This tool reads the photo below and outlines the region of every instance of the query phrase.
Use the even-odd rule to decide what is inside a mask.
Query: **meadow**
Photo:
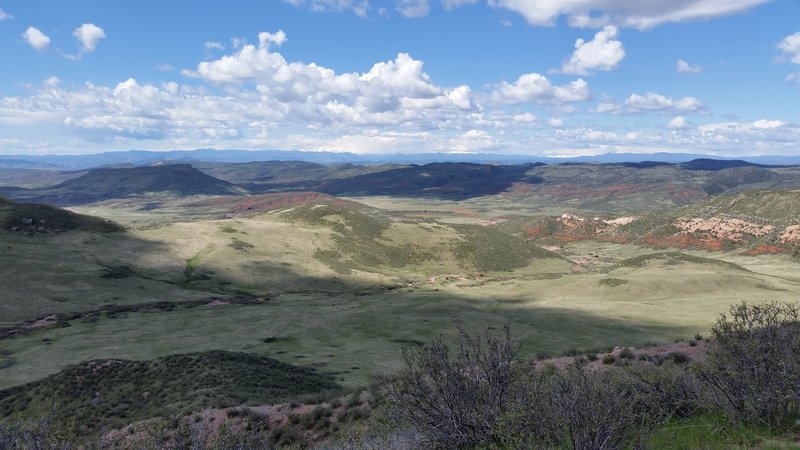
[[[164,221],[116,234],[89,234],[78,232],[32,238],[3,235],[16,249],[18,263],[1,266],[17,284],[15,307],[7,311],[6,325],[64,312],[89,313],[0,342],[7,361],[0,388],[29,382],[79,361],[100,358],[147,360],[186,351],[226,350],[251,352],[328,371],[346,386],[362,386],[399,368],[401,347],[418,346],[440,334],[455,336],[458,325],[472,331],[510,324],[527,357],[667,342],[706,333],[720,312],[738,301],[794,300],[800,290],[800,262],[787,255],[745,256],[742,252],[666,251],[634,245],[581,241],[544,249],[491,227],[445,223],[410,214],[398,217],[382,210],[345,208],[322,205],[302,205],[231,219],[198,219],[182,222]],[[176,305],[200,299],[209,300],[189,307],[116,308],[168,300]],[[137,221],[125,210],[91,207],[93,213]],[[121,267],[130,270],[109,278],[109,268]],[[237,297],[260,299],[256,302],[235,302]]]
[[[273,403],[328,408],[350,392],[355,395],[404,369],[403,350],[419,350],[439,336],[452,343],[463,332],[474,334],[509,326],[524,360],[531,361],[586,354],[597,360],[615,350],[701,340],[724,310],[740,302],[796,301],[800,289],[800,261],[787,242],[775,252],[753,252],[759,246],[776,244],[778,235],[796,222],[795,190],[747,193],[684,205],[692,195],[702,199],[696,175],[657,192],[649,187],[653,178],[674,176],[674,168],[654,168],[638,188],[607,187],[616,172],[590,167],[582,189],[564,191],[564,184],[581,170],[567,166],[551,169],[531,168],[525,176],[546,178],[555,185],[541,189],[516,185],[503,193],[458,199],[446,196],[334,196],[311,192],[287,192],[250,195],[182,195],[164,192],[137,194],[67,207],[69,211],[16,204],[5,200],[0,204],[0,273],[5,285],[0,304],[0,414],[6,418],[37,418],[55,402],[62,404],[82,434],[93,433],[156,416],[167,417]],[[647,239],[684,233],[672,224],[681,217],[712,219],[718,215],[773,226],[771,233],[717,246],[669,245],[673,241]],[[319,439],[331,430],[332,419],[296,419],[329,431],[292,431],[294,439]],[[337,183],[339,170],[370,180],[374,172],[348,167],[329,173]],[[252,174],[251,167],[220,168],[223,175]],[[125,399],[145,395],[147,403],[135,408]],[[81,387],[69,381],[84,376],[91,384]],[[671,440],[668,426],[654,438]],[[704,235],[695,233],[688,242],[704,242]]]

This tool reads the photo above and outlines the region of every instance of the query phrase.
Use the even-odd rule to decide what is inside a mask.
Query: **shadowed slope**
[[[95,217],[75,213],[59,208],[46,205],[34,204],[19,204],[0,197],[0,228],[9,231],[15,231],[32,233],[57,232],[72,230],[79,230],[93,232],[115,232],[124,230],[122,226],[111,221]]]
[[[233,195],[245,193],[245,190],[229,182],[218,179],[204,173],[187,164],[174,164],[170,165],[149,166],[130,168],[110,168],[94,169],[83,175],[48,188],[27,190],[21,189],[5,189],[6,194],[14,198],[44,203],[63,205],[89,203],[114,198],[123,198],[133,195],[158,192],[163,192],[180,195]]]
[[[162,357],[147,361],[134,361],[115,359],[95,360],[68,367],[60,372],[36,382],[0,391],[0,416],[7,416],[13,412],[31,416],[43,413],[52,405],[59,404],[59,412],[76,420],[76,425],[88,431],[102,430],[157,416],[170,416],[215,407],[285,402],[305,395],[340,389],[332,376],[311,369],[287,364],[262,355],[223,351],[210,351]]]

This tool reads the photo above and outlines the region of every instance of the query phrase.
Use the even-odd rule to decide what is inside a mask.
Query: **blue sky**
[[[308,0],[123,2],[91,1],[0,0],[0,53],[4,61],[0,75],[0,154],[92,153],[111,150],[220,148],[352,151],[362,153],[467,152],[545,155],[580,155],[613,152],[690,152],[731,156],[800,153],[800,3],[795,0],[497,0]]]

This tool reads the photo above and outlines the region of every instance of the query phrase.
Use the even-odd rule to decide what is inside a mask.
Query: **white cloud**
[[[298,8],[305,8],[315,12],[337,12],[350,11],[362,18],[369,15],[370,6],[368,0],[283,0],[286,2]]]
[[[689,125],[687,121],[684,117],[680,116],[677,116],[671,120],[668,124],[668,128],[673,129],[685,129],[689,128]]]
[[[399,13],[406,18],[418,18],[427,16],[430,9],[430,5],[428,0],[396,0],[396,8]]]
[[[30,46],[40,52],[44,50],[49,46],[50,42],[50,38],[46,35],[36,28],[31,26],[22,34],[22,36]]]
[[[222,50],[226,47],[223,46],[225,45],[220,42],[214,41],[208,41],[210,42],[205,42],[204,47],[209,50]]]
[[[705,108],[701,101],[694,97],[685,97],[678,99],[673,99],[650,91],[643,95],[633,94],[627,99],[624,104],[630,111],[637,112],[660,112],[669,111],[692,112],[698,112],[704,110]]]
[[[458,8],[464,5],[473,4],[477,3],[479,0],[443,0],[443,5],[446,10],[450,10]]]
[[[695,74],[702,72],[702,67],[698,65],[691,65],[683,59],[678,59],[676,63],[676,70],[678,73]]]
[[[519,123],[533,123],[537,120],[536,116],[528,112],[525,113],[517,114],[512,117],[513,121]]]
[[[734,148],[745,149],[750,153],[760,154],[792,152],[800,138],[800,124],[789,124],[779,120],[762,119],[752,122],[728,122],[707,124],[698,127],[699,135],[696,140],[703,144],[713,145],[719,148]]]
[[[795,64],[800,64],[800,31],[784,38],[778,45],[779,50],[783,52],[785,58],[789,61]]]
[[[48,87],[57,87],[60,83],[61,82],[59,78],[55,76],[52,76],[44,80],[43,84]]]
[[[276,104],[278,108],[303,117],[312,126],[328,126],[332,124],[356,124],[363,126],[370,124],[406,123],[421,127],[438,127],[437,122],[458,112],[475,109],[470,88],[466,85],[448,88],[435,85],[423,70],[423,63],[404,53],[399,53],[394,60],[376,63],[369,71],[362,73],[353,72],[337,74],[334,70],[311,63],[287,62],[280,53],[270,51],[268,42],[285,42],[285,34],[280,32],[275,34],[261,34],[261,46],[245,45],[235,53],[213,60],[199,63],[195,70],[183,71],[185,75],[219,84],[237,86],[253,83],[258,95]]]
[[[74,30],[73,35],[81,44],[81,52],[85,54],[91,53],[96,49],[96,45],[100,40],[104,39],[106,35],[103,29],[91,23],[85,23]]]
[[[796,73],[791,73],[787,75],[786,74],[785,80],[787,83],[800,84],[800,72],[794,72]]]
[[[5,10],[0,9],[0,21],[8,20],[13,18],[13,16],[12,16],[4,11]]]
[[[288,40],[287,36],[283,30],[279,30],[275,33],[263,32],[258,33],[259,45],[262,48],[268,47],[271,43],[277,46],[280,46]]]
[[[591,92],[587,83],[582,79],[575,80],[567,85],[555,86],[543,75],[535,73],[521,75],[513,84],[502,82],[494,88],[491,98],[497,103],[502,104],[543,103],[559,103],[583,101],[591,99]]]
[[[608,71],[615,70],[625,56],[625,52],[621,41],[613,39],[618,36],[618,29],[613,26],[605,26],[602,30],[595,34],[593,40],[589,41],[578,39],[575,44],[575,50],[569,61],[565,62],[562,68],[563,73],[582,75],[589,75],[595,70]]]
[[[166,63],[162,63],[155,66],[154,68],[156,71],[165,72],[173,72],[177,70],[175,67],[170,64]]]
[[[54,78],[30,86],[32,95],[0,98],[0,130],[15,141],[0,139],[0,153],[48,148],[63,152],[72,147],[95,152],[112,148],[269,148],[387,153],[396,152],[491,152],[570,155],[630,151],[686,151],[728,154],[786,154],[795,151],[800,138],[800,125],[772,119],[749,122],[727,122],[695,126],[687,119],[708,111],[697,97],[673,98],[657,93],[632,94],[625,100],[601,99],[595,111],[610,114],[668,114],[671,119],[665,126],[640,126],[632,131],[629,126],[595,116],[581,104],[593,97],[587,82],[581,79],[557,85],[540,73],[525,73],[515,80],[473,87],[440,85],[424,71],[424,63],[405,53],[352,72],[341,72],[313,63],[288,61],[278,51],[278,45],[287,42],[285,32],[259,34],[258,43],[246,43],[213,60],[198,62],[194,69],[182,72],[196,80],[192,85],[175,83],[145,84],[131,78],[109,86],[61,84]],[[50,137],[57,137],[55,145],[47,143]]]
[[[632,1],[610,0],[488,0],[489,4],[514,11],[520,14],[532,25],[553,25],[559,16],[567,15],[571,26],[588,27],[598,27],[611,24],[619,26],[646,29],[665,23],[708,19],[741,12],[748,10],[771,0],[685,0],[673,1],[651,0]]]

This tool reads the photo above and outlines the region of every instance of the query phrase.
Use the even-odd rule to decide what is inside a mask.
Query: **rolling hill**
[[[504,165],[448,162],[422,165],[364,165],[342,164],[327,165],[295,161],[275,161],[240,163],[200,162],[119,168],[97,168],[81,174],[57,174],[47,171],[33,171],[4,181],[0,193],[17,200],[60,205],[76,205],[160,193],[176,196],[207,195],[233,195],[314,191],[336,196],[385,196],[426,198],[458,201],[496,195],[505,195],[523,202],[550,207],[567,206],[573,209],[604,213],[642,212],[664,210],[704,200],[711,196],[754,190],[800,188],[800,168],[788,166],[765,166],[747,162],[698,159],[680,164],[653,162],[601,164],[581,163]],[[48,180],[59,180],[58,184],[41,188]],[[29,188],[7,186],[14,181]]]
[[[215,178],[196,169],[188,164],[170,164],[166,165],[145,166],[130,168],[106,168],[94,169],[79,177],[67,180],[54,186],[38,189],[4,188],[5,194],[12,198],[41,203],[61,205],[84,204],[114,198],[121,198],[149,193],[167,193],[184,196],[193,195],[230,195],[245,194],[246,190],[232,183]]]
[[[294,191],[310,189],[311,190],[327,180],[341,179],[404,167],[396,164],[356,165],[347,163],[341,164],[323,164],[301,161],[267,161],[263,162],[234,163],[202,162],[191,163],[194,167],[214,177],[244,186],[254,192],[265,192],[290,190]]]
[[[531,238],[567,242],[583,240],[595,240],[625,243],[634,243],[657,247],[696,248],[711,250],[730,250],[739,248],[747,250],[752,254],[765,253],[796,253],[800,245],[800,190],[770,190],[745,192],[739,194],[715,197],[709,200],[673,210],[642,215],[616,218],[588,217],[578,214],[565,214],[559,217],[551,217],[510,221],[505,227],[516,227]]]
[[[525,173],[532,168],[544,164],[496,165],[465,163],[433,163],[421,166],[411,166],[323,182],[316,190],[333,195],[384,195],[437,197],[455,199],[462,199],[484,195],[498,194],[508,189],[516,182],[539,183],[540,179]]]
[[[284,402],[297,399],[305,395],[341,389],[332,376],[312,369],[283,363],[265,356],[238,352],[211,351],[169,356],[146,361],[136,361],[113,359],[87,361],[67,368],[60,372],[36,382],[0,391],[0,418],[21,412],[30,417],[45,413],[54,401],[58,403],[62,413],[74,419],[74,425],[88,431],[123,426],[134,420],[141,420],[157,416],[170,416],[215,407]]]
[[[75,213],[60,208],[38,204],[21,204],[0,197],[0,228],[7,231],[32,234],[39,233],[52,233],[73,230],[79,230],[93,232],[111,232],[122,231],[123,227],[109,220]]]

